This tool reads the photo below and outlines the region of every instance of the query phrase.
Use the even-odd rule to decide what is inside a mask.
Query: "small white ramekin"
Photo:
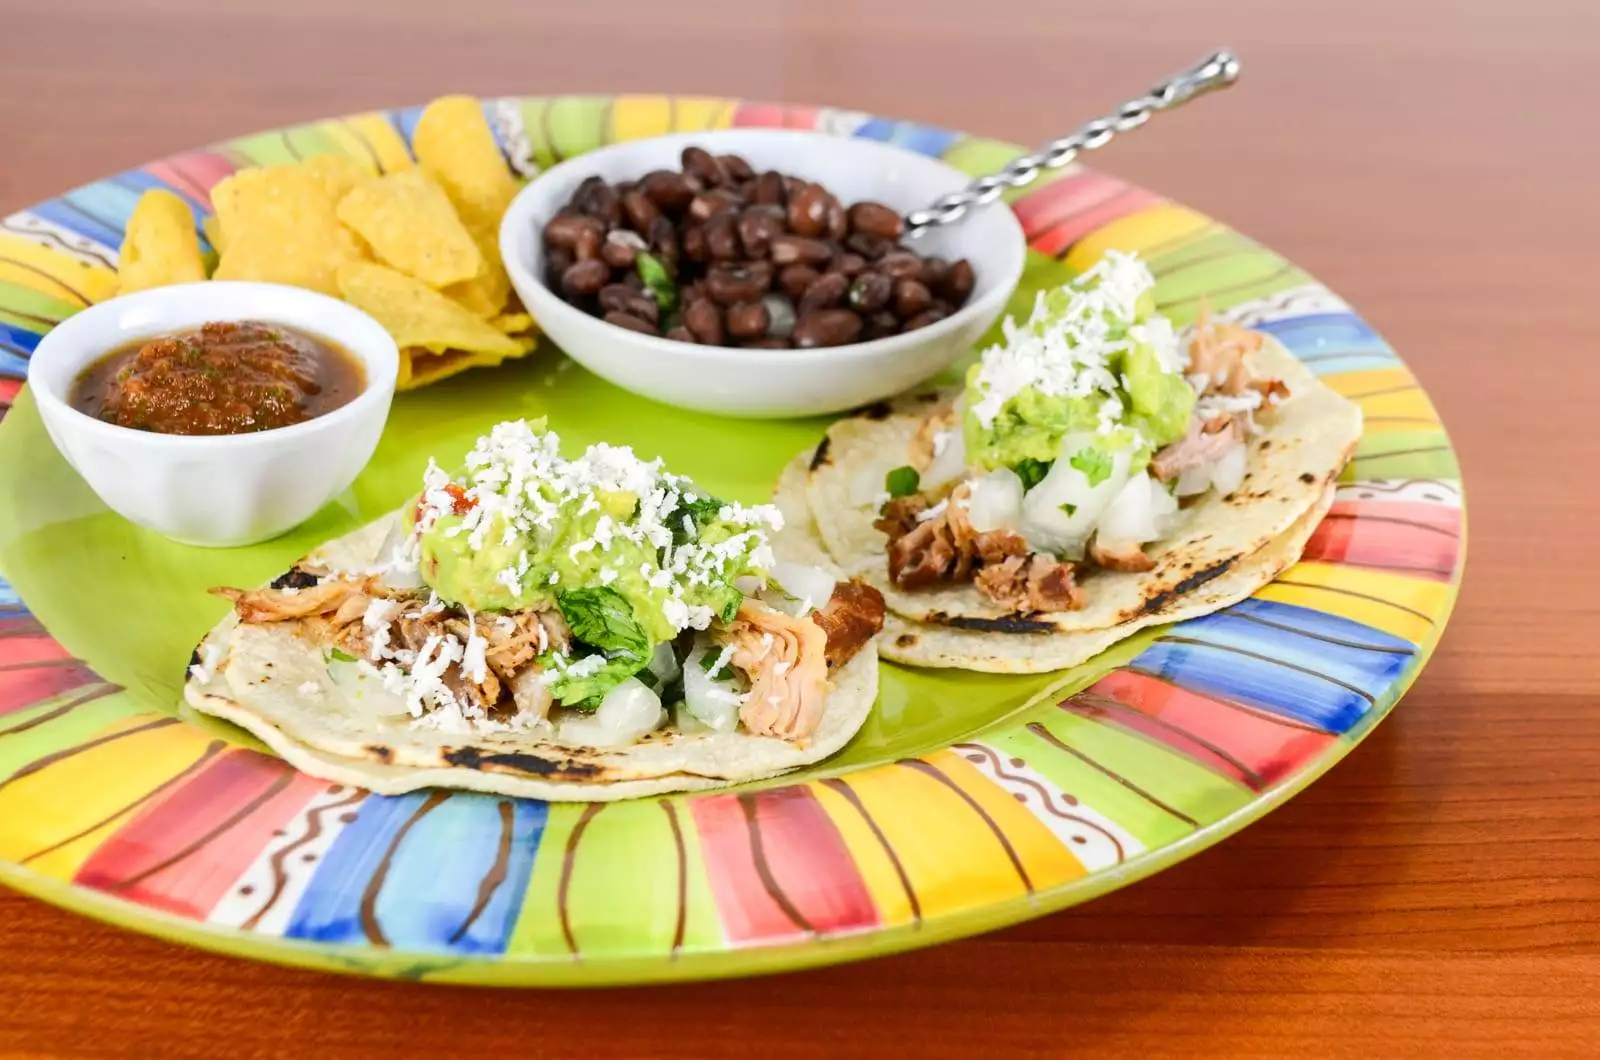
[[[900,392],[943,369],[972,346],[1002,313],[1021,276],[1026,252],[1025,237],[1012,211],[1000,204],[973,212],[959,224],[926,233],[909,245],[921,255],[970,260],[976,285],[966,305],[946,319],[910,333],[839,347],[784,350],[749,350],[682,343],[613,326],[568,304],[544,284],[543,226],[567,203],[581,181],[596,174],[611,182],[637,178],[654,169],[679,169],[682,149],[695,144],[715,154],[739,153],[758,171],[770,169],[822,183],[846,205],[870,199],[907,213],[965,185],[970,178],[942,162],[891,144],[794,130],[730,129],[627,141],[589,152],[549,169],[526,186],[507,210],[499,236],[502,254],[516,291],[543,331],[574,360],[620,387],[671,405],[732,416],[763,418],[823,414],[862,405]]]
[[[375,451],[393,397],[398,369],[398,351],[392,337],[369,315],[337,299],[289,286],[242,282],[203,282],[146,290],[94,305],[60,323],[42,339],[29,362],[28,384],[49,435],[62,454],[110,508],[135,523],[183,543],[211,547],[241,546],[273,538],[303,522],[351,483]],[[341,346],[360,361],[366,378],[365,390],[348,404],[303,423],[262,432],[225,436],[179,436],[129,429],[105,422],[70,407],[71,390],[82,371],[105,354],[135,341],[216,322],[250,320],[293,327]]]

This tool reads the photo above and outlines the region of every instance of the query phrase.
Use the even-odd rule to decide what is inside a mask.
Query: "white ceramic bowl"
[[[518,195],[505,215],[500,234],[501,249],[514,286],[543,331],[576,361],[617,385],[667,404],[732,416],[775,417],[830,413],[894,395],[944,368],[966,351],[1002,312],[1022,273],[1026,238],[1012,212],[1000,204],[973,212],[959,225],[927,233],[911,244],[918,253],[971,261],[977,283],[967,304],[945,320],[911,333],[842,347],[787,350],[749,350],[682,343],[617,327],[567,304],[543,283],[542,228],[568,201],[581,181],[596,174],[612,182],[636,178],[653,169],[677,169],[685,146],[698,145],[715,154],[738,153],[758,170],[772,169],[822,183],[846,205],[865,200],[879,201],[905,213],[966,184],[970,178],[938,161],[886,143],[791,130],[738,129],[672,135],[621,143],[580,155],[541,174]]]
[[[47,431],[61,453],[110,508],[131,521],[183,543],[213,547],[238,546],[270,539],[304,521],[352,482],[376,448],[393,396],[399,364],[395,342],[374,319],[346,303],[298,288],[262,283],[204,282],[147,290],[99,303],[63,321],[42,339],[29,362],[28,382]],[[252,320],[291,326],[340,345],[361,361],[368,385],[348,404],[304,423],[256,433],[226,436],[175,436],[136,430],[107,423],[72,408],[68,401],[77,376],[102,355],[133,342],[210,322]]]

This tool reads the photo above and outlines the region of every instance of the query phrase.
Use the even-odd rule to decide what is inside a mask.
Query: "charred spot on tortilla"
[[[928,613],[927,622],[980,631],[1012,634],[1053,632],[1056,628],[1053,623],[1034,618],[1027,614],[1019,613],[993,618],[977,616],[955,616],[936,611]]]
[[[1235,555],[1190,574],[1170,589],[1153,594],[1145,600],[1141,610],[1146,614],[1158,613],[1163,610],[1171,603],[1230,570],[1241,556]]]
[[[870,420],[879,421],[887,419],[893,412],[892,406],[888,402],[880,400],[862,408],[858,414]]]
[[[555,760],[530,753],[512,752],[486,753],[475,747],[468,746],[459,748],[448,748],[443,751],[443,758],[450,765],[479,772],[537,776],[554,780],[587,780],[601,777],[602,769],[594,764],[571,759]]]
[[[1303,483],[1309,485],[1315,482],[1315,475],[1308,471],[1303,473],[1299,476],[1299,480]]]
[[[299,589],[306,589],[316,587],[321,581],[319,576],[304,569],[298,564],[275,579],[270,584],[270,588],[276,590],[288,588]]]
[[[910,648],[914,646],[918,643],[918,639],[916,635],[911,633],[902,633],[896,637],[896,645],[901,648]]]
[[[187,667],[184,671],[186,675],[192,672],[193,668],[202,666],[202,658],[199,650],[203,641],[191,651]]]
[[[386,745],[378,744],[368,744],[365,749],[372,757],[385,764],[391,763],[395,754],[392,749]]]
[[[1268,451],[1271,447],[1271,443],[1270,439],[1264,439],[1259,443],[1258,450],[1264,452]]]
[[[829,436],[825,434],[812,455],[809,465],[809,470],[815,471],[828,463],[831,440]]]

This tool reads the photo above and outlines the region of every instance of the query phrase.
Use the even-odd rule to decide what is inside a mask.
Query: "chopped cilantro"
[[[1069,518],[1075,515],[1077,505],[1070,502],[1064,502],[1059,505],[1059,509],[1066,514]]]
[[[337,648],[332,648],[331,653],[333,659],[341,662],[352,663],[357,661],[355,657]]]
[[[612,656],[647,661],[651,652],[651,645],[648,637],[637,621],[626,598],[612,588],[601,586],[566,590],[557,595],[557,605],[576,639],[601,650]]]
[[[1022,482],[1025,491],[1031,489],[1040,483],[1047,476],[1052,463],[1030,458],[1026,458],[1014,466],[1014,470]]]
[[[892,498],[898,498],[912,495],[918,492],[920,476],[916,469],[909,466],[900,466],[888,472],[885,481],[885,488]]]
[[[647,290],[655,299],[660,309],[665,312],[670,312],[677,307],[679,299],[677,286],[668,268],[660,259],[649,253],[640,251],[636,256],[636,269]]]
[[[1097,486],[1108,479],[1112,473],[1113,463],[1111,456],[1098,448],[1091,446],[1078,451],[1069,460],[1070,465],[1085,475],[1091,488]]]

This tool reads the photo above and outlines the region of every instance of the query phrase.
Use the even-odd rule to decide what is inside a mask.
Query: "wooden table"
[[[1600,1055],[1600,706],[1590,653],[1600,628],[1600,564],[1596,563],[1600,301],[1591,292],[1600,221],[1592,187],[1600,156],[1587,85],[1600,18],[1593,0],[1458,0],[1454,3],[1123,0],[1103,5],[934,3],[898,4],[620,0],[591,4],[394,0],[384,5],[301,0],[248,3],[0,0],[5,59],[0,64],[0,211],[176,149],[263,127],[465,90],[485,94],[644,89],[806,100],[895,114],[1018,140],[1040,141],[1224,43],[1245,58],[1244,84],[1114,146],[1096,163],[1226,220],[1288,255],[1351,299],[1417,369],[1449,424],[1466,470],[1471,516],[1470,572],[1453,622],[1432,664],[1393,717],[1352,756],[1284,809],[1193,861],[1088,906],[976,940],[862,965],[739,983],[570,994],[499,993],[343,979],[203,955],[84,921],[10,893],[0,893],[0,1052],[127,1055],[359,1055],[422,1048],[480,1055],[809,1056],[869,1048],[918,1055],[1070,1050],[1191,1055]]]

